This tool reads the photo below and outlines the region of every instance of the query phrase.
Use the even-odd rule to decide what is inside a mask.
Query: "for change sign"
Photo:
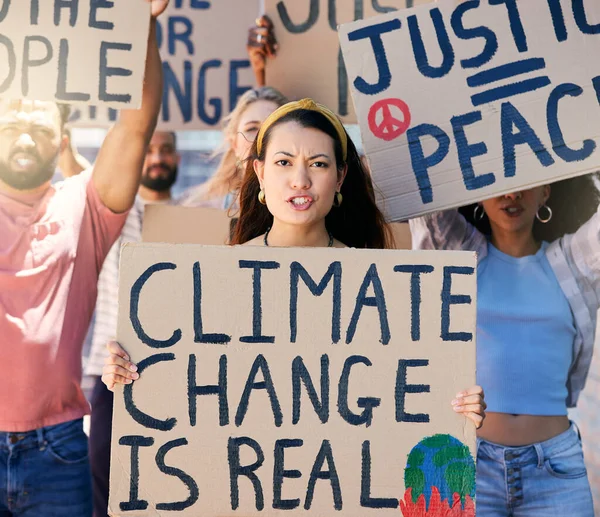
[[[166,12],[157,21],[159,45],[163,62],[164,85],[162,111],[159,117],[159,126],[165,130],[194,130],[219,128],[223,119],[235,106],[240,96],[254,85],[255,80],[246,51],[248,28],[253,24],[258,12],[258,0],[172,0]],[[90,107],[78,109],[71,122],[78,127],[103,127],[111,125],[117,118],[117,111]]]
[[[600,64],[592,57],[600,53],[600,3],[593,0],[463,1],[444,0],[437,3],[346,25],[340,29],[340,38],[365,147],[377,182],[385,197],[384,206],[390,219],[400,220],[597,170],[600,165],[600,152],[597,148],[600,134]]]
[[[454,516],[474,516],[475,427],[453,411],[450,402],[456,394],[475,383],[475,254],[466,252],[417,252],[334,249],[285,249],[254,247],[215,247],[142,244],[125,246],[122,251],[118,338],[139,367],[140,380],[116,392],[112,442],[110,515],[180,515],[194,516],[310,514],[320,516],[333,512],[356,517],[371,513],[415,515],[419,507],[454,508]]]
[[[0,0],[0,96],[7,98],[24,98],[71,103],[99,104],[119,108],[139,108],[141,104],[150,17],[150,6],[145,0],[112,1],[100,0],[73,1],[57,0]]]

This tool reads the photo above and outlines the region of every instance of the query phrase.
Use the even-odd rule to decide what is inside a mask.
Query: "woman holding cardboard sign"
[[[580,517],[593,517],[593,506],[578,430],[568,420],[567,407],[574,407],[585,382],[592,356],[600,290],[600,213],[581,226],[594,212],[598,204],[598,194],[590,176],[557,184],[550,199],[551,186],[544,186],[483,201],[475,206],[472,224],[457,211],[445,211],[411,221],[414,246],[420,249],[458,249],[478,251],[478,306],[477,371],[479,382],[485,386],[490,411],[485,428],[479,431],[477,478],[477,506],[483,515],[508,516],[576,515]],[[579,203],[574,207],[572,197],[560,192],[579,184]]]
[[[389,247],[391,239],[381,213],[377,207],[369,174],[365,170],[355,147],[337,116],[324,107],[307,99],[280,107],[263,123],[252,148],[240,194],[240,217],[231,243],[259,246],[316,247],[347,247],[379,249]],[[116,384],[129,384],[140,377],[128,355],[117,343],[111,342],[102,380],[111,391]],[[483,391],[477,386],[459,394],[452,403],[457,413],[463,414],[480,427],[485,417],[485,405]]]

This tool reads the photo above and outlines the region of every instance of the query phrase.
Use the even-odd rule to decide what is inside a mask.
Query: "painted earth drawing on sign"
[[[410,452],[405,470],[405,483],[406,491],[399,505],[404,517],[475,517],[475,462],[468,447],[452,436],[445,434],[439,434],[423,439]]]

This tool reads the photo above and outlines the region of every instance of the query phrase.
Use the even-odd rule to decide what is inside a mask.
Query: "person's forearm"
[[[265,68],[259,69],[254,68],[256,88],[257,87],[258,88],[264,87],[266,84],[266,72]]]
[[[118,121],[115,127],[121,128],[129,134],[134,132],[142,134],[146,140],[150,140],[155,129],[161,105],[163,92],[162,83],[162,64],[159,52],[156,34],[156,19],[151,20],[146,63],[142,105],[141,110],[122,110]]]
[[[156,21],[152,19],[148,45],[142,104],[141,110],[122,110],[118,121],[108,133],[97,158],[94,170],[93,181],[103,204],[114,212],[121,213],[130,209],[134,201],[139,185],[143,163],[147,147],[154,131],[161,105],[162,95],[162,65],[156,39]]]

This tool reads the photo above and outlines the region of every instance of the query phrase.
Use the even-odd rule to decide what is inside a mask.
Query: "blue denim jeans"
[[[24,433],[10,433],[0,432],[0,517],[92,517],[92,491],[87,438],[83,430],[83,420],[77,420]]]
[[[594,517],[593,502],[584,461],[581,442],[578,431],[572,424],[569,430],[547,441],[524,447],[506,447],[478,439],[476,511],[478,517],[546,517],[553,516],[576,517]]]

